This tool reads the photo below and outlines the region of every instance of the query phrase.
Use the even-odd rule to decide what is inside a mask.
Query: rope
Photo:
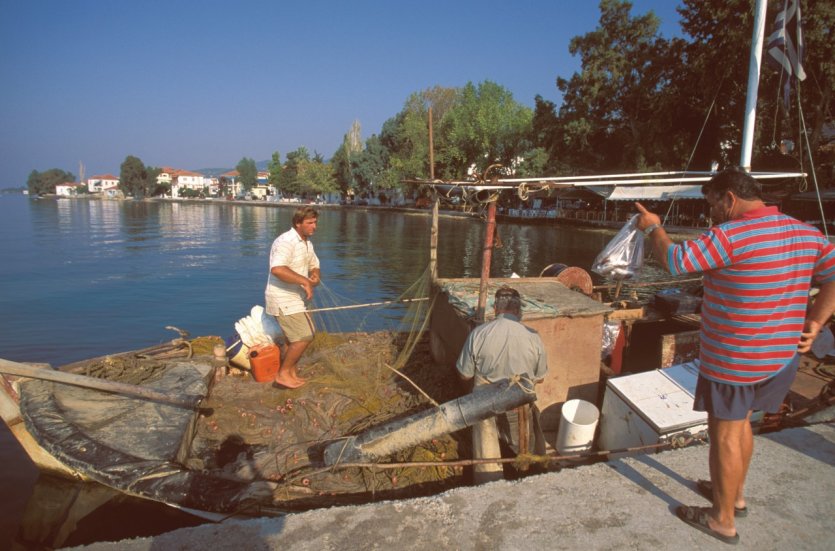
[[[815,169],[813,161],[811,157],[811,147],[809,143],[808,134],[800,100],[798,92],[798,106],[800,116],[800,120],[802,128],[802,137],[804,137],[806,141],[806,149],[809,155],[811,172],[820,211],[824,235],[829,238],[827,226],[827,221],[825,216]],[[798,86],[798,91],[799,93],[799,84]]]
[[[429,300],[429,297],[418,297],[420,298],[406,299],[400,299],[370,303],[339,306],[311,309],[304,310],[308,313],[343,310],[394,304],[426,301]]]
[[[724,75],[717,88],[705,117],[696,141],[689,157],[685,165],[684,172],[687,172],[697,149],[718,96],[724,82],[728,74]],[[666,224],[668,218],[676,201],[676,197],[674,195],[665,214],[663,223]]]
[[[432,398],[411,379],[407,376],[398,370],[388,365],[387,363],[383,362],[384,366],[407,381],[435,407],[440,407],[440,405]]]
[[[561,455],[557,452],[543,455],[527,455],[523,458],[519,456],[512,458],[489,458],[448,461],[423,461],[380,463],[361,462],[353,463],[341,463],[306,473],[301,473],[284,479],[288,485],[297,480],[340,469],[356,468],[377,470],[413,468],[460,467],[487,464],[503,464],[520,462],[549,464],[567,460],[587,459],[607,456],[611,454],[634,453],[668,448],[675,449],[683,448],[695,444],[706,443],[707,437],[702,433],[695,435],[685,435],[674,437],[667,441],[654,444],[611,450],[603,450],[565,455]]]

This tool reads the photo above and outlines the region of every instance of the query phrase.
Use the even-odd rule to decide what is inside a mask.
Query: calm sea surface
[[[253,305],[262,304],[270,245],[276,236],[290,227],[293,208],[206,202],[184,203],[66,199],[31,200],[23,196],[0,196],[0,357],[18,361],[47,362],[55,366],[90,357],[154,345],[178,336],[164,327],[171,324],[195,335],[231,336],[235,321],[248,314]],[[324,287],[318,294],[318,307],[394,300],[421,277],[428,265],[430,216],[389,211],[322,208],[314,243],[322,264]],[[493,251],[492,276],[537,276],[549,263],[558,262],[587,269],[613,233],[554,227],[499,224],[499,233],[503,246]],[[439,272],[441,277],[479,277],[485,224],[476,219],[440,218]],[[363,319],[364,329],[381,329],[403,315],[396,307]]]
[[[0,196],[0,358],[60,365],[81,359],[151,346],[178,336],[164,327],[171,324],[196,335],[232,336],[236,320],[248,314],[253,305],[262,304],[270,244],[278,234],[290,228],[293,208],[206,202],[183,203],[68,199],[32,200],[23,196]],[[318,307],[395,300],[422,277],[428,265],[430,221],[428,214],[323,207],[313,241],[322,264],[323,285],[316,289]],[[554,261],[587,269],[614,233],[561,227],[500,224],[498,230],[502,246],[494,250],[491,276],[536,276]],[[439,273],[441,277],[479,277],[485,226],[481,220],[457,217],[440,218]],[[6,466],[0,479],[6,497],[0,517],[14,521],[31,492],[32,468],[9,433],[0,430],[0,463]],[[138,515],[148,519],[149,528],[107,535],[102,526],[131,526],[138,509],[119,510],[108,505],[96,513],[102,514],[85,535],[76,535],[75,543],[157,533],[178,526],[166,524],[170,509]],[[367,314],[352,309],[350,316],[333,317],[343,330],[392,328],[405,311],[397,306]],[[56,490],[42,478],[35,493],[76,490]],[[5,532],[0,525],[0,549]]]

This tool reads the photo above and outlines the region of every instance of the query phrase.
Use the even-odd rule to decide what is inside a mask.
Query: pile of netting
[[[273,498],[276,504],[314,496],[335,496],[401,493],[407,491],[436,490],[438,485],[457,485],[462,474],[459,467],[412,467],[376,469],[372,466],[325,469],[322,454],[327,444],[391,420],[404,417],[457,397],[461,392],[453,369],[433,363],[424,329],[431,306],[428,300],[408,301],[405,330],[333,333],[320,330],[328,324],[317,319],[319,331],[299,363],[299,374],[309,382],[295,390],[278,389],[267,383],[257,383],[247,373],[220,378],[202,405],[212,413],[200,417],[188,467],[210,472],[216,476],[248,481],[264,480],[277,483]],[[461,435],[447,435],[397,453],[387,460],[393,463],[455,460],[467,445],[461,446]],[[428,286],[418,285],[411,291],[428,296]]]

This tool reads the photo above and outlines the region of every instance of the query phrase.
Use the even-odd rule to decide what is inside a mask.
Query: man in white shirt
[[[293,218],[293,228],[277,237],[272,245],[270,255],[270,273],[265,293],[266,313],[275,316],[284,334],[287,344],[281,364],[273,385],[279,388],[298,388],[307,382],[299,376],[297,370],[297,362],[314,337],[315,329],[311,316],[307,311],[306,302],[313,299],[313,288],[320,283],[320,265],[310,238],[316,232],[318,217],[317,211],[310,207],[302,207],[295,212]]]

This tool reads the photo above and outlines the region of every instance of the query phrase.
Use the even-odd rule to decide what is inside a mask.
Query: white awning
[[[677,186],[620,186],[615,188],[607,199],[611,201],[624,200],[636,201],[637,200],[676,200],[687,199],[694,200],[703,199],[703,195],[701,192],[701,185],[679,185]]]

